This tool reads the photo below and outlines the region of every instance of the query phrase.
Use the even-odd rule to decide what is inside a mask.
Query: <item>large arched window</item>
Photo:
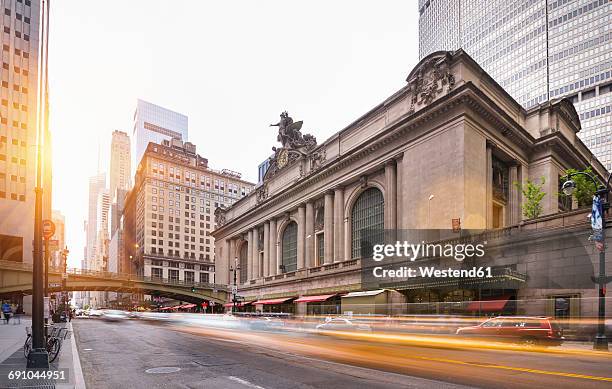
[[[366,249],[374,244],[383,243],[384,239],[384,201],[382,193],[378,188],[369,188],[359,195],[354,204],[351,212],[352,242],[352,258],[362,258],[362,249]]]
[[[242,244],[241,248],[240,249],[239,259],[240,273],[240,283],[244,285],[247,281],[248,271],[248,244]]]
[[[292,220],[286,227],[283,233],[282,240],[282,272],[289,272],[297,270],[297,224]]]

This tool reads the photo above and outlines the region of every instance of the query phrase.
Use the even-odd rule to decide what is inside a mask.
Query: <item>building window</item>
[[[297,223],[291,221],[284,230],[282,240],[282,267],[281,269],[283,273],[287,272],[291,272],[297,270]]]
[[[179,279],[179,270],[169,269],[168,272],[169,276],[169,280],[174,281],[178,281]]]
[[[352,258],[362,258],[362,249],[370,250],[373,245],[384,242],[384,201],[382,193],[378,188],[369,188],[360,195],[353,206],[351,213],[352,241]]]
[[[191,271],[185,271],[184,274],[185,282],[189,283],[193,283],[195,279],[195,273]]]
[[[209,273],[200,273],[200,282],[205,283],[211,282],[209,280]]]
[[[316,266],[321,266],[324,262],[324,233],[320,233],[316,234]]]
[[[152,278],[162,279],[163,272],[161,268],[151,268],[152,274]]]
[[[240,283],[244,285],[247,281],[248,271],[247,272],[248,264],[248,244],[243,244],[240,249],[240,257],[239,261],[240,261],[239,265],[240,269]]]

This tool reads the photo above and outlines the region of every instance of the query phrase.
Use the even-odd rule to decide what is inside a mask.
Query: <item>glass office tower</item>
[[[169,140],[177,138],[184,142],[188,141],[188,117],[182,114],[148,102],[140,99],[137,99],[137,107],[134,116],[134,124],[132,142],[132,171],[134,173],[140,162],[149,143],[150,142],[161,144],[163,140]]]
[[[419,53],[420,59],[437,50],[453,50],[462,48],[471,56],[506,90],[527,109],[553,98],[567,97],[572,100],[581,117],[582,129],[578,135],[608,169],[612,168],[612,42],[611,38],[612,14],[612,0],[487,0],[419,0]]]

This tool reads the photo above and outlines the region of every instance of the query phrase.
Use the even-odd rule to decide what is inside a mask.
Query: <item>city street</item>
[[[484,387],[491,388],[516,387],[529,388],[598,388],[612,386],[612,360],[609,356],[569,355],[551,353],[403,346],[309,334],[232,331],[191,326],[154,324],[141,321],[127,321],[120,323],[110,323],[93,319],[80,319],[73,322],[79,352],[87,386],[99,388],[126,387],[241,388],[429,388]],[[155,368],[167,368],[156,374]]]

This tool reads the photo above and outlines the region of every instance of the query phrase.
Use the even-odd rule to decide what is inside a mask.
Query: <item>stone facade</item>
[[[450,229],[454,220],[459,219],[463,229],[499,230],[524,223],[521,207],[524,198],[515,183],[544,179],[543,215],[552,217],[560,212],[558,197],[559,178],[568,167],[581,169],[591,165],[600,176],[606,171],[576,136],[581,124],[572,105],[568,100],[553,101],[526,111],[515,101],[462,50],[454,52],[438,52],[425,57],[409,74],[406,85],[390,97],[324,142],[285,160],[283,148],[276,149],[271,166],[277,166],[253,193],[218,213],[223,222],[214,230],[216,257],[216,282],[232,284],[234,268],[238,267],[239,294],[249,300],[346,292],[363,290],[359,246],[356,206],[368,196],[382,195],[384,229],[389,231],[415,229]],[[297,235],[295,247],[283,244],[286,230]],[[520,296],[536,296],[527,283],[521,286]],[[521,262],[523,272],[529,270],[529,262]],[[404,301],[410,301],[410,293],[403,293]],[[500,263],[513,261],[500,258]]]

